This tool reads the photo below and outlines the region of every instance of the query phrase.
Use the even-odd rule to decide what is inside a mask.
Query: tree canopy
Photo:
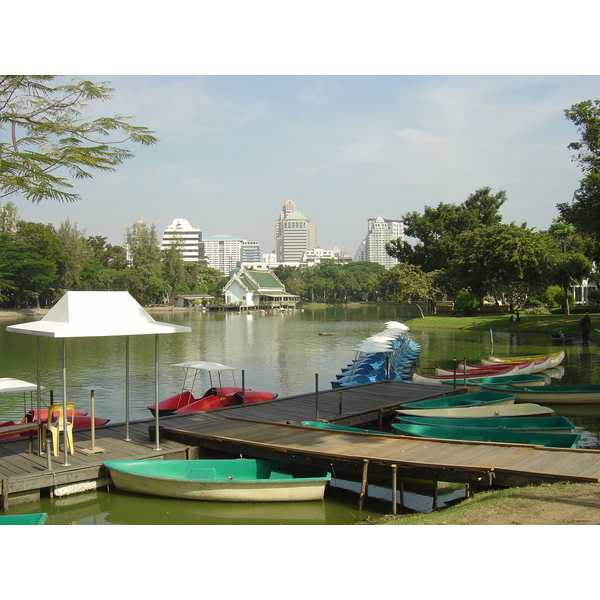
[[[569,109],[565,110],[566,118],[576,126],[580,136],[580,140],[570,143],[568,147],[574,151],[573,160],[579,164],[584,176],[580,183],[579,189],[574,192],[572,203],[561,203],[556,206],[563,220],[576,227],[579,231],[590,233],[600,239],[600,100],[588,100],[575,104]]]
[[[147,127],[131,125],[132,117],[117,115],[110,117],[89,118],[82,115],[92,101],[108,101],[114,91],[107,82],[93,82],[75,79],[66,84],[53,85],[56,76],[0,75],[0,198],[18,194],[35,203],[45,200],[76,201],[80,199],[70,179],[92,178],[92,171],[113,171],[125,160],[132,157],[134,153],[123,144],[133,143],[148,146],[159,141]]]

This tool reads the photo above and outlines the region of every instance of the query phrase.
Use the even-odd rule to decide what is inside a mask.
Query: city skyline
[[[493,193],[506,189],[508,200],[500,210],[503,220],[546,230],[558,215],[556,204],[570,201],[582,175],[567,146],[580,137],[574,125],[565,119],[564,110],[572,104],[600,96],[600,76],[391,76],[81,76],[93,80],[112,80],[115,92],[113,101],[92,107],[95,116],[120,113],[135,115],[134,123],[154,129],[161,141],[151,148],[133,148],[135,156],[112,173],[98,173],[90,180],[74,182],[82,201],[68,205],[47,201],[34,206],[16,195],[2,200],[14,202],[21,219],[58,225],[66,219],[91,236],[104,235],[109,243],[123,245],[126,230],[139,219],[163,232],[174,218],[184,218],[207,235],[226,233],[259,242],[262,254],[273,251],[273,221],[285,199],[292,198],[306,218],[317,225],[316,247],[330,249],[336,246],[353,256],[365,234],[365,222],[379,214],[388,219],[400,220],[403,214],[444,203],[460,204],[479,188],[490,187]]]

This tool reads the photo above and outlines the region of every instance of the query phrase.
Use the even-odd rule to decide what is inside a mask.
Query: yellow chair
[[[42,425],[42,451],[45,451],[47,431],[50,431],[52,435],[53,453],[55,456],[59,456],[59,446],[60,432],[64,431],[65,427],[65,420],[63,417],[63,404],[54,404],[48,410],[47,420]],[[67,412],[66,425],[66,436],[67,450],[74,455],[73,426],[75,414],[75,403],[66,403]]]

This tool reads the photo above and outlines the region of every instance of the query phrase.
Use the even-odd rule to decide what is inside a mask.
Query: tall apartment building
[[[177,218],[165,230],[162,238],[161,249],[166,250],[171,246],[177,244],[181,249],[183,256],[183,260],[187,262],[193,262],[206,263],[203,250],[202,233],[200,229],[192,227],[187,219]]]
[[[382,265],[388,269],[398,263],[397,259],[389,256],[385,248],[386,244],[392,240],[403,239],[403,222],[398,220],[384,219],[380,216],[367,220],[368,228],[368,232],[365,238],[361,242],[355,256],[355,261],[363,261],[376,262]]]
[[[241,263],[261,262],[261,254],[258,242],[246,240],[240,237],[222,234],[212,236],[206,236],[203,241],[205,254],[208,261],[208,266],[212,268],[217,269],[227,275]]]
[[[275,252],[277,262],[301,262],[305,251],[313,250],[316,246],[316,225],[308,220],[304,215],[297,211],[295,204],[292,200],[288,200],[283,206],[275,226]]]

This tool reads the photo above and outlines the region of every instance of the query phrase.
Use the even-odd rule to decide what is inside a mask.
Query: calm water
[[[243,314],[223,312],[165,312],[152,314],[156,320],[186,325],[192,328],[192,333],[159,336],[159,395],[161,399],[181,391],[183,370],[172,363],[194,360],[215,361],[244,370],[246,387],[271,391],[283,396],[314,391],[317,375],[319,389],[330,389],[330,382],[353,357],[353,349],[365,338],[383,330],[387,320],[404,321],[415,315],[395,307],[374,305],[368,307],[307,310],[284,314]],[[160,524],[311,523],[343,524],[357,522],[388,510],[391,491],[373,488],[369,491],[382,500],[365,503],[366,509],[358,512],[354,484],[338,482],[339,488],[322,503],[271,505],[231,505],[164,500],[122,494],[114,489],[30,504],[14,509],[15,512],[49,512],[48,523],[115,524]],[[125,418],[125,340],[121,338],[68,339],[67,346],[67,398],[83,410],[89,410],[90,392],[82,388],[95,385],[95,414],[122,423]],[[499,355],[545,353],[558,350],[550,342],[549,333],[531,334],[447,330],[409,333],[421,346],[421,361],[417,371],[432,374],[436,366],[452,367],[452,357],[474,363],[491,352]],[[151,418],[146,406],[154,402],[154,336],[131,337],[130,346],[130,420]],[[10,377],[36,382],[36,339],[32,336],[6,332],[5,326],[23,321],[3,319],[0,323],[0,377]],[[592,343],[587,348],[577,344],[566,348],[562,383],[599,383],[598,344]],[[55,390],[54,401],[62,402],[61,341],[41,338],[43,401],[49,403],[49,390]],[[582,436],[580,447],[600,448],[600,407],[573,408],[563,407],[555,412],[571,417]],[[19,420],[35,401],[30,395],[0,394],[0,421]],[[404,498],[408,507],[421,511],[432,510],[432,500],[428,491],[417,487]],[[461,496],[463,492],[454,488],[441,498],[442,503]],[[209,387],[210,381],[197,383],[196,392]],[[319,336],[319,332],[336,332],[338,336]],[[242,385],[239,374],[236,383]]]

